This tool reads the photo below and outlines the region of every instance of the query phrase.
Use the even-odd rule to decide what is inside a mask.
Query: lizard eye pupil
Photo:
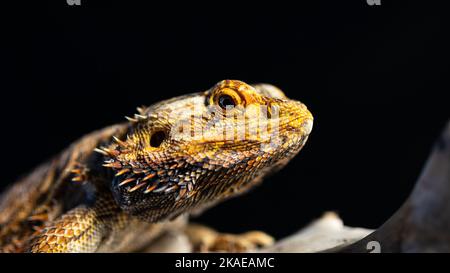
[[[155,148],[159,147],[166,138],[166,136],[165,132],[161,131],[158,131],[153,133],[150,139],[150,146],[155,147]]]
[[[218,102],[219,106],[223,109],[226,109],[228,107],[234,107],[236,104],[234,100],[231,96],[227,95],[223,95],[219,97]]]

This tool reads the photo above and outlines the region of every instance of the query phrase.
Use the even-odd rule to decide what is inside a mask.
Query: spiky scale
[[[148,186],[144,192],[144,194],[146,194],[152,192],[155,188],[156,190],[157,185],[156,183],[150,186]]]
[[[74,182],[79,182],[83,181],[83,177],[81,176],[75,176],[77,177],[73,177],[71,180]]]
[[[114,149],[104,148],[103,147],[103,151],[105,151],[109,156],[113,156],[114,157],[120,154],[121,152]]]
[[[119,176],[124,174],[130,172],[130,169],[126,168],[125,168],[121,170],[116,173],[115,176]]]
[[[136,119],[145,120],[149,117],[143,115],[137,114],[134,115]]]
[[[128,146],[127,143],[121,140],[115,136],[113,136],[114,141],[120,145],[121,146],[125,148],[129,147]]]
[[[150,179],[156,176],[156,174],[154,173],[152,173],[148,175],[143,178],[142,181],[145,181]]]
[[[124,180],[118,185],[119,187],[127,184],[136,180],[136,178],[132,177]]]
[[[187,188],[190,193],[193,189],[194,184],[192,180],[191,182],[187,183]]]
[[[69,172],[76,174],[81,174],[82,171],[80,170],[82,169],[76,168],[73,169]]]
[[[119,169],[122,168],[122,164],[120,162],[114,161],[116,162],[112,162],[103,164],[104,167],[113,168]]]
[[[126,119],[131,122],[135,123],[139,121],[137,119],[126,116],[125,115],[125,119]]]
[[[94,148],[94,151],[103,155],[108,156],[109,156],[109,154],[101,149],[97,148]]]
[[[169,184],[165,184],[161,186],[157,186],[159,187],[152,192],[159,193],[165,191],[169,186]]]
[[[141,183],[137,185],[129,189],[128,188],[128,192],[133,192],[141,188],[147,184],[145,183]]]
[[[140,113],[138,114],[143,114],[145,111],[147,107],[145,106],[139,106],[141,107],[136,107],[136,110]]]
[[[181,199],[186,195],[187,189],[184,187],[182,187],[179,191],[177,197],[176,196],[176,201],[180,200]]]
[[[165,193],[173,192],[174,191],[180,187],[178,185],[174,185],[164,190]]]

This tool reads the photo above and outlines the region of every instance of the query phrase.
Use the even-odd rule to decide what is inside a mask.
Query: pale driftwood
[[[346,227],[338,216],[333,213],[325,213],[324,216],[292,235],[278,241],[272,246],[261,249],[257,252],[375,252],[450,252],[450,121],[443,133],[436,143],[433,150],[413,191],[405,203],[388,221],[375,231],[367,229]],[[185,235],[171,233],[150,251],[165,252],[188,252],[192,249]]]
[[[279,241],[272,246],[260,250],[257,252],[271,252],[284,253],[289,252],[304,253],[321,251],[338,246],[347,245],[361,239],[371,233],[373,230],[361,228],[355,228],[344,226],[343,221],[334,212],[327,212],[320,218],[314,221],[309,225],[302,229],[298,232]]]
[[[271,246],[253,252],[262,252],[266,253],[270,252],[277,253],[296,252],[300,253],[315,252],[321,251],[338,246],[347,245],[361,239],[372,232],[373,230],[361,228],[355,228],[344,226],[343,222],[335,212],[326,212],[322,217],[314,221],[296,233],[281,240]],[[159,253],[187,253],[192,252],[192,247],[186,235],[182,232],[170,231],[159,238],[144,252]]]
[[[192,246],[187,237],[184,233],[175,231],[171,231],[166,233],[159,238],[148,248],[143,252],[154,253],[187,253],[192,252]]]

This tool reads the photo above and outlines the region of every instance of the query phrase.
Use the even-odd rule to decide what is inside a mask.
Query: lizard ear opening
[[[157,131],[153,133],[150,138],[150,146],[155,148],[159,147],[166,138],[167,136],[165,132],[163,131]]]

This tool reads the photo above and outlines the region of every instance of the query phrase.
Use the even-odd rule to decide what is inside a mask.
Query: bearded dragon
[[[262,232],[251,232],[238,235],[222,234],[206,227],[188,223],[188,216],[229,198],[245,192],[259,183],[265,175],[281,168],[303,147],[312,129],[313,117],[304,104],[287,98],[281,90],[269,84],[250,85],[236,80],[223,80],[206,91],[177,97],[154,104],[148,107],[138,107],[138,113],[125,122],[90,133],[72,144],[68,148],[15,183],[0,196],[0,252],[133,252],[146,251],[156,239],[171,231],[183,232],[198,251],[244,251],[271,243],[273,238]]]

